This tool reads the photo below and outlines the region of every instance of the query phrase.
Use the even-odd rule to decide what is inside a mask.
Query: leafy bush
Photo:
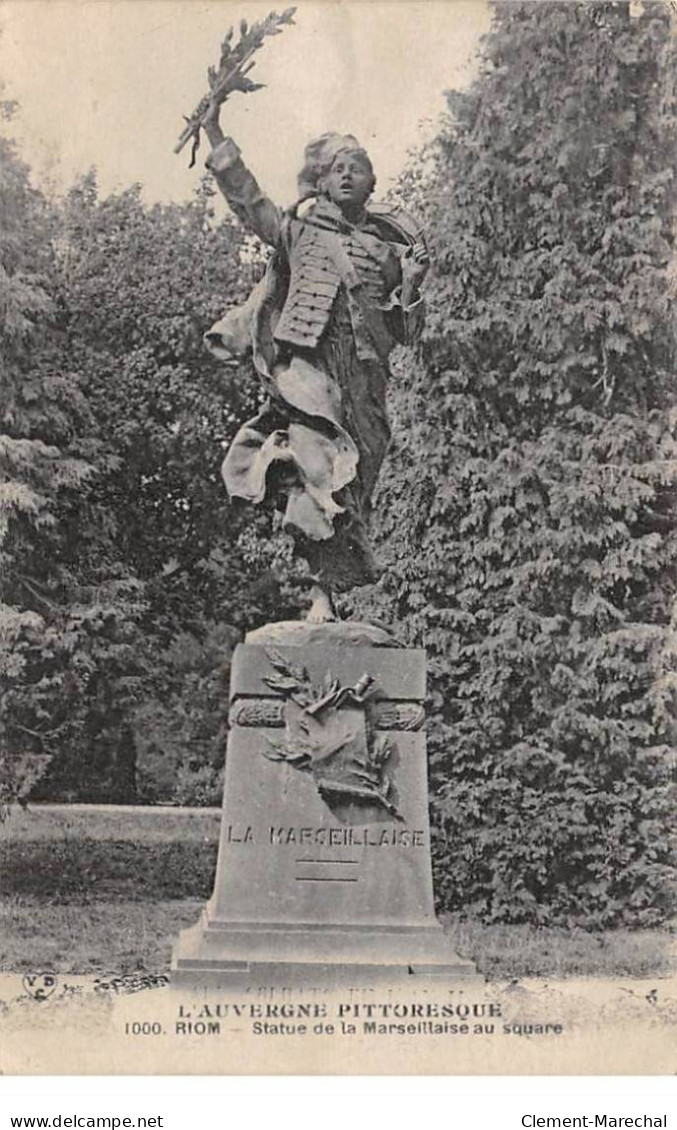
[[[154,695],[139,705],[135,715],[135,733],[137,753],[137,788],[139,800],[148,803],[169,801],[183,805],[216,806],[221,801],[223,767],[225,755],[230,659],[239,634],[227,625],[211,624],[201,639],[192,633],[181,632],[158,657]]]

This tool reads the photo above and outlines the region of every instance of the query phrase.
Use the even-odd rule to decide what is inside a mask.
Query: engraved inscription
[[[225,838],[228,843],[254,843],[253,830],[250,825],[244,826],[227,825],[225,832]]]
[[[274,845],[299,845],[329,847],[355,847],[359,846],[378,847],[425,847],[425,832],[420,829],[412,829],[390,826],[379,829],[364,827],[281,827],[269,826],[269,844]]]

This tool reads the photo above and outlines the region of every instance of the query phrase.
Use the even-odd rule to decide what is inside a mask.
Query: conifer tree
[[[670,910],[669,783],[674,756],[674,643],[669,631],[677,564],[674,350],[671,319],[675,152],[674,97],[675,39],[667,3],[499,3],[483,50],[480,74],[466,93],[449,95],[449,111],[423,173],[403,183],[410,200],[425,210],[434,258],[426,335],[417,366],[401,365],[393,397],[397,439],[377,507],[388,577],[370,600],[429,652],[437,844],[437,888],[446,909],[473,909],[490,919],[607,926],[658,922]]]

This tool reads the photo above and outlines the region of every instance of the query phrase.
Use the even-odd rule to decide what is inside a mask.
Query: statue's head
[[[340,207],[348,209],[361,208],[372,193],[376,182],[372,165],[368,155],[354,136],[327,133],[309,143],[305,150],[305,163],[298,179],[300,199],[305,199],[317,195],[325,195]]]

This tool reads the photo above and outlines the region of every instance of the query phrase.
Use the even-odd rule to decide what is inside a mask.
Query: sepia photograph
[[[193,1075],[674,1076],[677,1017],[675,798],[677,667],[677,386],[675,382],[676,5],[666,0],[306,0],[278,11],[258,0],[1,0],[0,28],[0,1072],[5,1075]],[[667,1127],[666,1110],[647,1099],[642,1126]],[[610,1109],[595,1126],[624,1126]]]

